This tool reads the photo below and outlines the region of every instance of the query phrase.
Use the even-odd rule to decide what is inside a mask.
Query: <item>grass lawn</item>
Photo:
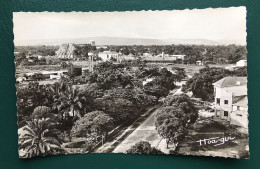
[[[196,130],[193,128],[189,129],[189,133],[185,138],[179,145],[178,155],[179,154],[204,155],[205,156],[214,156],[235,157],[249,157],[248,142],[249,142],[248,137],[242,137],[238,135],[231,134],[226,134],[229,129],[230,128],[224,128],[224,127],[220,125],[216,125],[216,123],[212,122],[212,126],[208,123],[204,125],[206,126]],[[231,140],[227,140],[223,145],[221,141],[220,141],[216,144],[207,142],[206,145],[204,141],[201,142],[201,144],[197,141],[201,140],[218,137],[219,138],[227,138],[231,136],[233,139]]]

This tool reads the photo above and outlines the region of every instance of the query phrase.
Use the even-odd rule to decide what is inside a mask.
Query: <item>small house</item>
[[[236,62],[236,66],[238,67],[242,67],[247,66],[247,60],[238,60],[240,61]]]

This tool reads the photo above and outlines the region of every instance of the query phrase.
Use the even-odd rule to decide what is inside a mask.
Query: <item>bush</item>
[[[132,153],[132,154],[136,153],[145,154],[162,154],[164,153],[154,147],[151,147],[151,144],[149,142],[143,141],[141,141],[139,142],[134,145],[128,150],[127,149],[127,153]]]

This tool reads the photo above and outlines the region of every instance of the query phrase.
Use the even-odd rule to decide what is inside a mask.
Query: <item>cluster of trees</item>
[[[195,122],[198,117],[198,112],[196,108],[187,95],[183,94],[182,95],[176,96],[168,96],[165,100],[162,109],[156,114],[155,125],[158,132],[162,137],[162,138],[166,139],[167,149],[169,144],[170,143],[174,144],[175,148],[174,150],[176,150],[176,148],[179,142],[184,139],[186,134],[187,134],[187,128],[188,124],[193,123]]]
[[[53,56],[55,55],[55,51],[57,51],[59,47],[57,46],[47,46],[43,45],[41,46],[15,46],[15,50],[14,48],[15,54],[15,61],[18,65],[25,59],[27,55],[30,56],[34,55],[49,56]],[[41,63],[43,62],[38,62]]]
[[[158,71],[155,70],[159,68],[155,68],[152,70],[148,70],[151,71],[152,71],[152,76],[149,77],[154,78],[151,82],[144,86],[146,92],[152,95],[159,97],[164,97],[168,95],[169,91],[174,89],[176,87],[174,82],[178,81],[177,80],[176,76],[169,71],[165,68],[161,69]],[[143,72],[146,73],[148,72]]]
[[[162,46],[158,45],[146,46],[139,46],[135,45],[133,46],[108,46],[108,50],[112,50],[115,51],[120,52],[125,55],[127,55],[131,54],[135,56],[141,56],[145,53],[149,53],[153,55],[158,55],[162,53],[163,52],[167,54],[174,55],[184,55],[188,56],[186,61],[184,62],[191,64],[195,64],[198,60],[206,62],[213,62],[222,64],[225,63],[233,64],[234,63],[241,59],[246,59],[247,51],[245,46],[230,45],[226,46],[217,46],[195,45],[166,45]]]
[[[98,142],[98,140],[102,140],[102,142],[107,138],[108,134],[108,132],[114,128],[115,127],[114,120],[113,118],[101,111],[93,111],[83,115],[85,116],[81,118],[75,122],[71,130],[71,136],[80,137],[84,137],[88,138],[87,144],[88,143],[91,145],[97,144]]]
[[[192,91],[194,96],[198,98],[202,98],[202,100],[207,101],[213,101],[214,99],[214,88],[212,84],[221,79],[228,76],[247,76],[247,67],[242,67],[232,71],[223,68],[211,67],[211,68],[206,66],[205,68],[200,69],[199,73],[194,74],[193,77],[189,79],[183,87],[182,89],[184,92],[191,91]]]
[[[74,45],[75,48],[73,52],[74,56],[76,56],[78,58],[83,59],[87,59],[88,57],[88,53],[91,52],[96,51],[96,47],[94,46],[92,46],[89,44],[85,45]]]
[[[58,50],[59,47],[57,46],[48,46],[42,45],[40,46],[15,46],[15,50],[13,51],[18,52],[19,52],[20,55],[24,56],[28,54],[29,55],[39,55],[46,56],[50,55],[48,56],[53,56],[55,55],[55,51]]]
[[[125,120],[134,118],[139,115],[141,110],[144,110],[147,106],[156,104],[159,98],[168,94],[170,90],[175,89],[174,81],[176,81],[176,76],[166,69],[156,69],[158,68],[150,69],[144,68],[144,63],[139,63],[138,70],[133,70],[129,63],[114,64],[110,62],[101,63],[94,67],[94,71],[89,77],[89,81],[95,89],[96,93],[92,93],[97,110],[104,111],[112,117],[113,117],[116,123],[120,123]],[[144,85],[141,83],[148,78],[152,78],[153,80]],[[100,92],[102,94],[100,97]]]
[[[166,45],[162,46],[158,45],[145,46],[139,45],[140,46],[135,45],[131,46],[108,46],[107,50],[115,51],[120,52],[124,55],[128,55],[131,54],[137,57],[139,56],[143,56],[144,53],[149,53],[155,56],[160,54],[163,52],[166,54],[175,55],[179,55],[179,54],[187,56],[183,63],[194,64],[199,60],[205,63],[231,64],[233,64],[242,59],[246,59],[247,51],[245,46],[230,45],[226,46],[217,46],[195,45]],[[58,46],[46,46],[21,46],[15,47],[15,52],[19,52],[15,58],[17,64],[19,65],[25,59],[26,55],[31,55],[54,56],[57,49],[58,51]],[[73,51],[74,57],[82,59],[88,59],[88,52],[101,52],[105,49],[98,49],[94,46],[88,45],[74,45],[75,49]],[[94,59],[96,60],[101,59],[96,57]],[[27,62],[23,64],[31,64]]]
[[[27,133],[24,135],[19,136],[19,150],[27,152],[23,155],[30,157],[36,155],[44,155],[60,153],[66,151],[61,148],[61,144],[65,141],[65,132],[70,131],[75,122],[80,119],[89,111],[91,111],[88,105],[91,97],[81,93],[79,91],[77,88],[62,82],[49,85],[40,85],[34,81],[27,86],[18,86],[17,94],[18,118],[18,123],[19,129],[24,131],[20,133]],[[45,148],[43,146],[43,144],[47,144]],[[33,140],[29,141],[30,137]]]
[[[52,146],[43,150],[40,141],[33,142],[34,147],[39,147],[39,152],[29,149],[26,141],[27,137],[20,137],[20,149],[26,151],[28,156],[39,155],[46,155],[50,153],[58,153],[50,148],[53,147],[60,148],[60,144],[71,140],[70,137],[82,137],[86,138],[86,144],[91,145],[96,145],[100,140],[104,141],[107,137],[109,131],[117,125],[123,124],[139,117],[147,107],[155,105],[160,97],[168,94],[175,86],[176,76],[166,69],[152,69],[144,68],[145,63],[133,63],[137,66],[137,70],[132,68],[132,63],[128,63],[114,64],[110,62],[105,62],[99,64],[94,67],[94,71],[90,72],[86,75],[76,76],[77,72],[71,63],[65,66],[69,69],[68,77],[60,81],[53,84],[44,85],[40,85],[36,82],[32,82],[25,86],[18,84],[17,89],[18,122],[19,128],[24,128],[24,130],[30,130],[32,134],[41,134],[35,138],[41,139],[46,136],[47,138],[53,137],[53,144],[48,140],[49,146]],[[52,120],[55,126],[50,128],[56,131],[54,132],[47,126],[43,127],[39,120],[46,121]],[[152,81],[143,86],[142,82],[148,78],[154,78],[154,82]],[[83,85],[77,85],[78,81]],[[60,140],[58,145],[56,140]]]
[[[19,149],[26,153],[19,153],[21,157],[25,158],[27,157],[31,157],[36,155],[41,156],[43,156],[51,154],[63,154],[67,152],[65,150],[61,148],[61,145],[62,141],[57,137],[57,133],[59,133],[59,129],[60,125],[58,118],[59,119],[58,115],[53,113],[49,107],[43,106],[39,106],[34,109],[34,110],[31,116],[31,119],[26,121],[27,125],[22,128],[18,129],[22,131],[19,136]]]
[[[18,124],[20,128],[26,125],[26,122],[32,120],[32,116],[35,109],[39,106],[44,106],[49,107],[51,112],[57,114],[60,118],[60,122],[63,126],[67,126],[72,123],[72,119],[68,118],[77,118],[76,116],[82,115],[84,113],[84,109],[83,105],[87,104],[87,99],[85,99],[86,95],[82,95],[77,88],[62,82],[60,83],[56,83],[49,85],[40,85],[36,82],[32,82],[25,86],[18,86],[17,95],[18,101],[17,99],[18,115]]]

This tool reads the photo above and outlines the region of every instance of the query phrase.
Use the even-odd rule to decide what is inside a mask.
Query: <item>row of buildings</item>
[[[215,115],[224,119],[228,120],[231,124],[242,127],[243,128],[247,131],[248,127],[248,105],[247,84],[247,77],[226,77],[218,81],[213,84],[214,88],[215,96]]]
[[[135,59],[134,55],[130,54],[127,56],[124,55],[119,52],[120,53],[113,51],[105,51],[97,53],[95,53],[93,51],[89,53],[89,55],[93,54],[93,53],[97,56],[103,61],[108,61],[112,59],[114,59],[118,61],[119,62],[123,60],[133,60]],[[151,54],[147,53],[143,53],[143,55],[141,56],[144,60],[151,61],[171,61],[184,60],[186,57],[186,55],[173,55],[165,54],[163,51],[162,54],[160,54],[156,56],[152,56]],[[66,59],[72,59],[76,58],[75,49],[76,51],[76,45],[71,43],[67,43],[69,44],[62,44],[56,52],[56,56],[59,58]],[[100,46],[96,46],[95,43],[95,41],[92,41],[88,44],[77,44],[77,46],[95,46],[96,48],[97,49],[101,47],[103,48],[103,49],[107,47]]]

